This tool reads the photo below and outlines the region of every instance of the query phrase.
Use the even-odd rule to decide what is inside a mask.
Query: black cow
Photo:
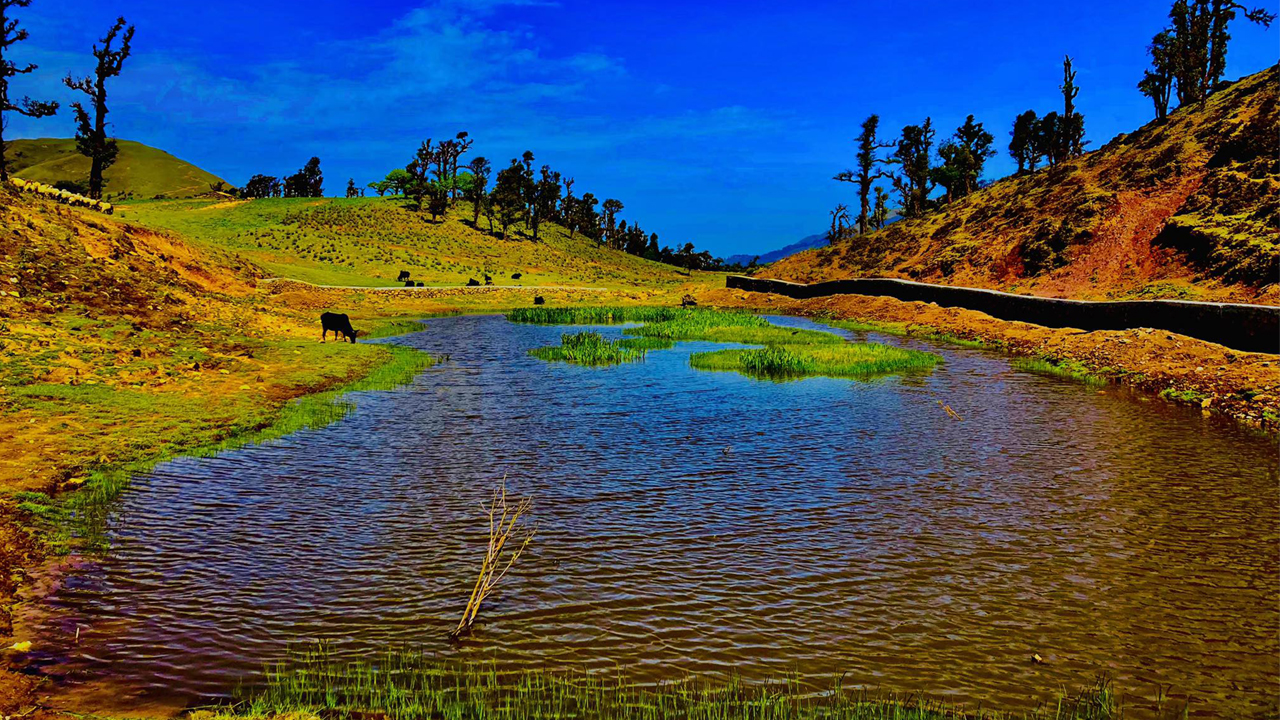
[[[492,277],[485,273],[484,278],[484,285],[488,286],[493,284]]]
[[[416,287],[420,288],[424,287],[424,283],[422,281],[418,281],[416,284]]]
[[[519,280],[522,276],[522,273],[516,272],[511,275],[511,279],[515,280]]]
[[[404,283],[404,287],[414,287],[415,285],[414,281],[410,280],[405,280]]]
[[[397,279],[398,282],[403,282],[409,280],[410,276],[410,272],[405,270],[401,270]]]
[[[479,282],[473,278],[468,280],[467,285],[469,287],[473,287],[480,286]]]
[[[535,296],[534,301],[534,305],[544,305],[545,301],[544,297],[540,296]]]
[[[348,315],[325,312],[321,315],[322,331],[322,343],[326,341],[328,332],[333,331],[335,339],[338,339],[340,333],[353,344],[356,342],[357,331],[352,328]]]

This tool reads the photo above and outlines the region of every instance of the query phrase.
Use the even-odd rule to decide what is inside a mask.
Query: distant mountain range
[[[760,266],[809,249],[823,247],[829,244],[826,234],[822,233],[805,237],[797,242],[776,250],[761,254],[756,261]],[[727,264],[739,264],[745,266],[758,256],[745,254],[735,254],[724,259]]]

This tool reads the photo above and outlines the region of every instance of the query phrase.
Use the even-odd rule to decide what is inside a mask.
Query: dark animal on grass
[[[327,335],[331,330],[334,334],[334,339],[338,341],[340,333],[353,344],[356,342],[357,331],[353,329],[348,315],[326,312],[321,315],[322,331],[322,343],[326,341]]]
[[[468,280],[467,285],[469,287],[473,287],[480,286],[479,282],[473,278]]]
[[[519,280],[522,276],[522,275],[523,274],[518,272],[511,275],[511,279],[515,280]]]
[[[407,281],[404,281],[404,287],[414,287],[415,285],[414,281],[409,280],[405,280]]]
[[[397,279],[397,281],[402,282],[407,281],[410,277],[410,272],[405,270],[401,270]]]
[[[690,295],[685,295],[682,299],[681,303],[681,307],[685,308],[692,307],[697,307],[697,300]]]
[[[545,305],[545,298],[541,296],[535,296],[534,301],[534,305]]]
[[[424,287],[424,283],[420,281],[416,283],[416,287],[420,288]]]
[[[487,275],[484,275],[484,283],[486,286],[491,285],[493,285],[493,281],[491,277],[491,276]]]

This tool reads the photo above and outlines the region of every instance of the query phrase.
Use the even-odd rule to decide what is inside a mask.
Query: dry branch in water
[[[459,623],[451,634],[453,638],[464,636],[471,630],[483,602],[492,593],[495,586],[513,566],[536,533],[536,527],[531,527],[521,522],[532,508],[532,497],[521,498],[513,504],[508,503],[505,476],[500,486],[494,490],[493,497],[486,510],[489,522],[488,544],[478,577]],[[510,546],[514,548],[503,563],[504,552]]]

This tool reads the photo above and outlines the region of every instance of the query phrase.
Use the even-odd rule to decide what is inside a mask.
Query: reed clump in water
[[[1055,362],[1042,358],[1014,358],[1010,363],[1011,367],[1018,370],[1070,379],[1090,385],[1102,386],[1108,384],[1108,380],[1104,377],[1090,372],[1083,364],[1076,361]]]
[[[505,479],[494,491],[492,499],[486,509],[488,520],[488,538],[486,550],[478,575],[458,626],[451,632],[451,637],[456,639],[466,635],[471,631],[483,603],[492,593],[497,584],[515,564],[536,533],[536,529],[523,522],[532,508],[532,499],[528,496],[509,503]]]
[[[1009,719],[1040,720],[1111,720],[1123,716],[1110,685],[1106,680],[1029,713],[1009,714],[968,710],[915,695],[873,694],[836,683],[825,690],[806,686],[793,676],[780,682],[749,684],[735,677],[721,682],[692,678],[646,686],[633,684],[621,676],[540,670],[502,671],[490,664],[445,662],[416,651],[394,651],[371,661],[343,662],[324,649],[299,654],[268,671],[265,689],[222,711],[224,717],[244,718],[321,717],[385,717],[391,720],[422,720],[438,718],[520,720],[572,718],[607,720],[945,720]]]
[[[689,311],[676,308],[658,307],[558,307],[536,306],[513,309],[506,314],[506,318],[512,322],[536,324],[615,324],[637,322],[652,322],[669,320]]]
[[[833,377],[864,377],[930,368],[941,360],[938,356],[929,353],[871,343],[865,344],[840,343],[840,344],[768,346],[760,349],[732,349],[692,354],[690,358],[691,366],[699,369],[733,371],[755,377],[786,379],[817,375]]]
[[[609,365],[641,360],[645,357],[646,349],[624,341],[612,341],[595,332],[585,332],[574,334],[563,334],[560,346],[536,348],[529,351],[529,355],[550,361],[559,361],[592,366]]]
[[[624,331],[627,335],[658,338],[676,341],[703,341],[747,344],[751,345],[798,344],[836,344],[844,342],[841,338],[831,333],[805,329],[793,329],[772,324],[765,318],[745,312],[702,309],[686,311],[678,317],[662,321],[649,322],[637,328],[630,328]]]

